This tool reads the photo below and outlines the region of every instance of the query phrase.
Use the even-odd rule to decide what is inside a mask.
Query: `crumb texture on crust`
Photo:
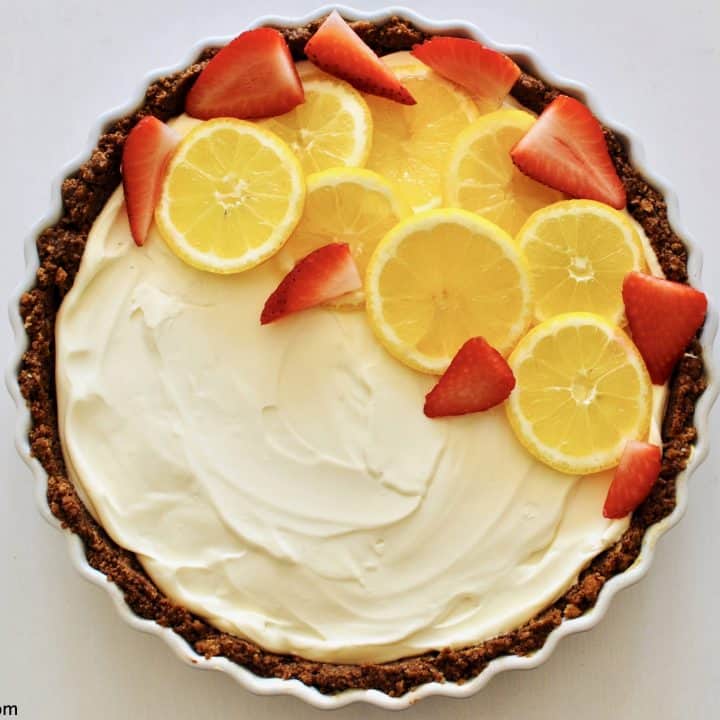
[[[47,498],[52,513],[83,540],[88,563],[118,585],[134,614],[173,629],[198,653],[207,657],[223,656],[262,677],[295,678],[327,695],[352,688],[375,689],[397,697],[426,682],[466,681],[480,673],[492,659],[509,654],[526,655],[541,648],[550,632],[566,618],[576,618],[593,606],[606,580],[627,569],[637,558],[646,529],[670,513],[676,505],[676,475],[685,467],[697,435],[693,423],[695,403],[706,387],[701,347],[697,339],[692,341],[673,375],[663,429],[663,463],[661,476],[648,499],[635,511],[629,528],[615,545],[596,557],[582,573],[577,583],[560,599],[518,629],[472,647],[457,650],[447,649],[385,664],[347,665],[316,662],[267,652],[252,642],[221,632],[163,595],[148,577],[133,554],[115,544],[89,514],[67,476],[59,436],[55,395],[54,335],[56,314],[62,299],[74,282],[91,225],[120,181],[121,150],[128,132],[142,116],[153,115],[165,120],[182,112],[184,99],[194,79],[217,50],[206,50],[189,68],[151,83],[139,109],[109,125],[89,159],[62,184],[63,213],[58,222],[42,231],[36,241],[40,264],[34,286],[21,297],[20,310],[29,342],[18,372],[19,385],[30,411],[32,422],[29,438],[32,452],[48,473]],[[608,148],[628,194],[628,210],[642,226],[668,279],[687,283],[687,250],[669,224],[664,198],[630,164],[625,146],[612,130],[604,128]],[[402,18],[393,18],[383,24],[353,23],[354,30],[379,54],[408,49],[427,35]],[[524,72],[512,90],[513,97],[538,114],[559,92]],[[303,59],[303,46],[319,25],[319,20],[300,28],[281,28],[296,59]]]

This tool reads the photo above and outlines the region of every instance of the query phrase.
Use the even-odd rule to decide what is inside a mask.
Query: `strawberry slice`
[[[286,41],[277,30],[270,28],[258,28],[243,33],[219,51],[203,70],[188,93],[185,106],[187,114],[197,118],[208,119],[217,117],[258,118],[283,114],[304,101],[304,91]]]
[[[614,519],[622,518],[634,510],[646,499],[659,476],[661,468],[661,449],[656,445],[638,441],[629,441],[626,445],[607,494],[603,510],[604,517]]]
[[[137,246],[143,246],[153,219],[154,211],[160,197],[165,168],[172,152],[179,141],[179,136],[174,130],[153,116],[146,116],[135,125],[125,141],[122,158],[123,186],[127,212],[132,236]]]
[[[358,290],[362,287],[362,281],[350,252],[349,244],[343,243],[331,243],[315,250],[299,261],[296,265],[284,278],[266,302],[261,315],[261,324],[268,324],[295,312],[316,306],[350,292]]]
[[[464,87],[488,110],[497,109],[521,74],[521,70],[508,56],[490,49],[471,39],[437,36],[413,47],[412,54],[439,74]]]
[[[608,151],[601,125],[586,106],[571,97],[560,95],[548,105],[528,132],[511,151],[512,160],[523,173],[540,182],[577,198],[591,199],[605,203],[617,209],[625,207],[626,195],[624,186],[616,171]]]
[[[502,355],[481,337],[475,337],[465,342],[435,386],[426,396],[424,410],[425,415],[431,418],[472,413],[486,410],[495,406],[504,401],[510,394],[515,385],[515,380],[512,370]]]
[[[625,278],[622,291],[626,314],[633,339],[644,360],[653,383],[661,385],[667,381],[676,363],[683,354],[688,344],[703,323],[707,309],[707,296],[691,286],[632,271]]]
[[[323,70],[348,82],[359,90],[384,97],[411,106],[417,102],[392,72],[349,26],[335,9],[325,20],[305,46],[305,54],[312,62]]]

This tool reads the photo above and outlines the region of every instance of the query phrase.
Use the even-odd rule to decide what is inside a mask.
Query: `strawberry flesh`
[[[586,106],[574,98],[560,95],[548,105],[528,132],[511,151],[511,159],[523,173],[536,180],[576,198],[590,199],[605,203],[617,209],[622,209],[626,203],[626,191],[610,157],[601,125]]]
[[[631,441],[627,443],[607,494],[603,510],[604,517],[612,519],[622,518],[637,508],[648,496],[660,473],[662,452],[660,448],[656,445],[638,441]]]
[[[436,36],[419,45],[414,46],[412,54],[439,74],[464,87],[473,95],[475,100],[487,111],[498,109],[521,73],[520,68],[508,56],[488,48],[473,40],[463,38]]]
[[[309,60],[326,72],[346,81],[361,91],[387,98],[406,105],[412,105],[417,102],[388,67],[382,61],[362,40],[336,11],[332,11],[305,46],[305,53]]]
[[[285,277],[266,302],[261,315],[261,324],[268,324],[295,312],[316,306],[350,292],[358,290],[362,287],[362,282],[348,245],[344,243],[332,243],[317,249],[301,259]]]
[[[243,33],[218,52],[210,61],[198,77],[187,96],[185,108],[188,115],[205,120],[217,117],[258,118],[284,114],[304,101],[304,91],[293,60],[284,37],[277,30],[270,28],[258,28]]]
[[[503,402],[510,394],[515,385],[515,379],[511,369],[502,355],[481,337],[474,337],[465,342],[435,386],[426,396],[424,410],[426,416],[432,418],[472,413],[487,410]]]
[[[124,145],[122,159],[122,169],[123,187],[127,212],[132,236],[137,246],[142,246],[146,240],[153,218],[154,211],[160,197],[165,169],[168,161],[179,140],[178,134],[168,126],[153,116],[146,116],[137,123],[129,134]]]
[[[705,294],[687,285],[632,271],[625,278],[622,291],[626,314],[633,339],[644,360],[653,383],[661,385],[668,380],[675,365],[704,321],[707,309],[707,299]]]

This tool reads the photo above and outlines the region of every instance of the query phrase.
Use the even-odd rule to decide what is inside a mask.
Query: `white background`
[[[20,717],[29,719],[212,718],[304,720],[320,713],[292,698],[256,698],[220,674],[194,671],[181,664],[158,639],[133,632],[119,619],[105,592],[84,582],[71,567],[64,539],[41,518],[33,503],[30,475],[12,448],[12,408],[8,395],[0,392],[0,449],[6,470],[0,503],[0,704],[18,704]],[[643,139],[649,168],[670,180],[678,192],[683,223],[705,252],[704,285],[718,304],[720,272],[719,198],[720,134],[720,4],[715,0],[605,0],[596,4],[573,0],[483,0],[472,2],[415,0],[413,8],[433,19],[464,18],[476,23],[491,39],[532,46],[550,68],[590,85],[604,115],[631,127]],[[147,70],[175,64],[198,39],[239,32],[256,16],[267,12],[299,16],[316,6],[311,0],[256,4],[235,0],[0,0],[0,178],[1,241],[0,294],[7,297],[22,275],[22,238],[48,206],[50,178],[85,147],[89,128],[99,114],[128,100]],[[717,443],[708,460],[692,480],[689,509],[681,524],[661,541],[650,576],[617,597],[605,620],[592,632],[564,640],[550,660],[536,671],[500,675],[471,700],[430,699],[408,712],[416,718],[561,719],[577,714],[587,720],[606,718],[710,720],[720,713],[720,531],[720,450]],[[339,718],[380,718],[385,712],[358,705],[337,712]],[[11,343],[9,326],[0,322],[0,357],[9,357]],[[356,1],[364,9],[380,8],[384,3]],[[716,441],[720,425],[717,411],[711,429]]]

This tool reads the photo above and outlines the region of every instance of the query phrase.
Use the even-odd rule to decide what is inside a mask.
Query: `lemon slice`
[[[627,272],[643,270],[644,265],[640,239],[630,219],[624,214],[602,203],[589,200],[570,200],[557,203],[537,211],[528,219],[517,236],[517,241],[525,253],[530,267],[536,318],[539,322],[562,312],[585,311],[599,314],[616,323],[620,323],[625,316],[621,289]]]
[[[415,106],[406,106],[380,97],[364,95],[373,117],[373,141],[366,167],[383,175],[395,183],[406,202],[417,212],[442,205],[443,177],[452,143],[460,132],[479,116],[479,112],[469,95],[417,61],[413,64],[391,64],[392,70],[417,101]]]
[[[303,60],[295,63],[296,70],[303,83],[312,77],[331,78],[335,77],[326,73],[313,63],[307,60]]]
[[[533,212],[547,205],[563,199],[563,194],[531,179],[516,168],[510,157],[510,150],[527,132],[536,120],[531,114],[518,110],[499,110],[483,116],[460,134],[453,144],[445,178],[445,203],[452,207],[460,207],[481,215],[494,222],[514,236]]]
[[[409,51],[398,51],[382,56],[382,62],[395,72],[401,68],[406,68],[410,69],[417,68],[428,68],[428,66],[423,63]]]
[[[392,227],[409,214],[410,210],[399,197],[394,187],[380,175],[365,169],[335,168],[308,176],[305,209],[299,224],[275,260],[284,275],[301,259],[314,250],[330,243],[339,242],[348,244],[361,276],[364,275],[369,259],[378,243]],[[338,300],[333,304],[358,305],[364,298],[363,293],[356,293]]]
[[[306,69],[303,73],[305,101],[289,112],[279,116],[260,121],[260,125],[274,132],[285,141],[296,154],[307,174],[338,166],[360,167],[364,165],[369,154],[372,137],[372,118],[368,107],[360,93],[347,83],[330,77],[318,70],[315,74]]]
[[[278,251],[290,235],[301,215],[305,196],[305,183],[300,163],[284,142],[271,132],[252,123],[233,119],[218,119],[199,124],[182,140],[168,166],[155,216],[159,231],[172,251],[187,263],[202,270],[218,273],[234,273],[249,269]]]
[[[459,348],[471,337],[482,336],[501,353],[508,353],[526,329],[532,316],[529,276],[524,258],[507,233],[487,220],[462,210],[436,209],[408,218],[392,229],[377,247],[368,265],[365,287],[369,320],[376,335],[389,352],[402,362],[420,371],[437,374],[444,372]]]
[[[623,331],[600,316],[589,313],[569,313],[553,317],[532,329],[519,343],[508,359],[515,376],[516,386],[505,406],[513,429],[521,443],[537,458],[559,471],[574,474],[588,474],[618,465],[626,441],[634,439],[646,440],[649,430],[652,398],[650,377],[636,347]]]

